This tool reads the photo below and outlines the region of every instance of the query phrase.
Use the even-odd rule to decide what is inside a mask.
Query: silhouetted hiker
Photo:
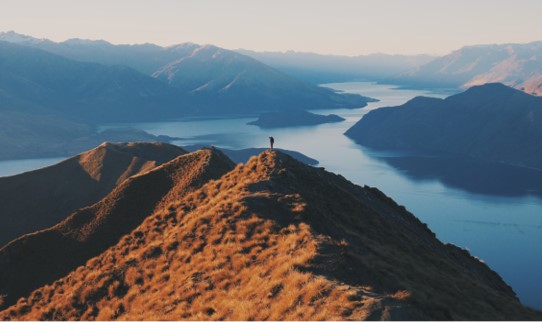
[[[274,140],[275,139],[271,136],[270,135],[269,140],[271,148],[271,150],[273,150]]]

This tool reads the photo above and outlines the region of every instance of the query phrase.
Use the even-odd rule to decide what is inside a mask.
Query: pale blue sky
[[[542,39],[542,0],[341,0],[275,0],[271,1],[245,0],[155,0],[151,1],[135,0],[0,0],[0,31],[12,30],[40,38],[47,38],[59,41],[72,38],[102,39],[115,43],[142,43],[147,42],[168,45],[185,42],[208,43],[231,49],[243,48],[255,50],[283,51],[287,50],[306,51],[330,54],[355,55],[380,52],[385,53],[413,54],[420,53],[443,54],[466,45],[496,43],[523,43]]]

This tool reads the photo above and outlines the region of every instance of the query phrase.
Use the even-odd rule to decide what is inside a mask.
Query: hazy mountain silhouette
[[[13,176],[0,178],[0,246],[21,235],[49,227],[61,221],[74,211],[97,202],[110,192],[117,185],[129,177],[138,173],[145,172],[161,164],[187,152],[176,146],[160,143],[139,143],[119,144],[105,143],[96,148],[68,159],[57,164],[41,169]]]
[[[387,80],[390,82],[410,86],[433,87],[459,87],[466,88],[487,83],[499,82],[531,94],[542,95],[542,41],[523,44],[481,45],[464,47],[444,56]]]
[[[542,98],[529,95],[501,84],[496,83],[472,87],[465,92],[442,99],[417,97],[398,107],[381,108],[370,112],[344,134],[361,144],[375,148],[420,150],[449,155],[464,156],[542,169],[542,143],[539,138],[542,137]]]
[[[11,31],[9,32],[0,32],[0,40],[36,48],[40,49],[68,58],[79,61],[88,62],[92,62],[112,66],[128,66],[145,74],[150,75],[160,68],[182,57],[190,55],[194,49],[198,48],[198,45],[190,43],[181,44],[168,47],[162,47],[152,44],[130,45],[114,45],[106,41],[100,40],[71,39],[61,42],[56,42],[46,39],[39,39]]]
[[[375,188],[357,186],[338,176],[303,164],[277,151],[267,151],[230,171],[232,164],[214,149],[184,155],[146,173],[131,177],[95,206],[78,211],[61,225],[16,240],[0,251],[3,292],[8,292],[7,305],[14,303],[22,285],[28,290],[37,285],[36,280],[46,275],[50,285],[43,286],[0,313],[0,319],[69,320],[153,319],[248,320],[430,319],[460,320],[497,319],[541,319],[542,313],[521,306],[510,287],[486,265],[455,246],[442,244],[426,226]],[[58,273],[58,267],[66,267],[67,262],[75,263],[72,257],[79,257],[79,266],[66,276],[52,281],[68,272]],[[97,256],[85,262],[93,252]]]
[[[128,178],[115,187],[105,198],[91,206],[79,209],[64,220],[51,228],[23,236],[9,243],[0,249],[0,292],[4,297],[4,305],[12,305],[20,296],[24,296],[34,289],[62,277],[78,266],[83,264],[89,259],[100,254],[138,226],[151,213],[156,209],[165,209],[166,205],[180,198],[185,194],[199,187],[211,179],[216,179],[233,168],[234,164],[217,150],[202,150],[196,152],[180,156],[157,167],[148,166],[150,170]],[[173,147],[155,146],[157,150],[167,154]],[[100,169],[87,169],[94,176],[94,171]],[[133,165],[137,167],[137,159]],[[144,154],[147,147],[143,147]]]
[[[280,72],[250,57],[210,45],[206,45],[196,48],[190,55],[172,62],[153,73],[153,77],[162,80],[195,98],[208,109],[216,113],[233,112],[242,113],[247,110],[247,105],[258,105],[252,110],[272,110],[311,109],[335,107],[361,107],[366,105],[367,99],[357,95],[345,94],[338,94],[329,89],[315,86],[296,79]],[[220,102],[213,106],[211,102]]]
[[[375,54],[355,56],[325,55],[311,53],[290,51],[284,52],[259,52],[241,49],[236,51],[256,59],[287,74],[316,84],[338,82],[376,80],[382,80],[407,71],[433,60],[436,57],[427,55],[413,55],[409,56],[401,55]]]
[[[0,80],[0,96],[4,103],[1,110],[15,110],[19,112],[39,113],[47,116],[51,115],[76,120],[87,123],[106,122],[116,122],[166,118],[189,114],[190,109],[170,86],[127,67],[114,66],[110,67],[92,63],[78,62],[40,50],[0,41],[0,72],[3,76]]]
[[[92,62],[112,66],[127,66],[160,80],[175,87],[175,91],[181,97],[190,99],[189,103],[197,107],[184,113],[208,114],[255,113],[266,110],[277,110],[318,108],[357,107],[365,106],[367,99],[357,95],[336,93],[328,89],[315,86],[282,73],[250,57],[210,45],[202,46],[190,43],[176,45],[168,47],[160,47],[152,44],[136,45],[113,45],[102,40],[97,41],[73,39],[58,43],[47,40],[41,40],[11,32],[0,34],[0,39],[26,46],[37,48],[78,61]]]
[[[277,128],[301,126],[340,122],[345,120],[345,119],[335,114],[323,115],[316,114],[301,110],[299,111],[277,112],[270,112],[261,114],[257,120],[248,123],[246,124],[255,125],[261,128]]]

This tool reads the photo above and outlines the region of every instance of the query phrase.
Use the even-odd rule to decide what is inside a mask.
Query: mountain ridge
[[[138,173],[146,171],[187,152],[176,146],[159,143],[129,143],[123,144],[104,143],[96,148],[67,159],[55,165],[13,176],[0,178],[0,238],[0,247],[9,241],[23,234],[49,227],[66,218],[69,214],[78,209],[92,204],[103,198],[116,186],[129,177]],[[56,182],[52,188],[50,182]],[[33,202],[26,202],[30,197]]]
[[[150,44],[136,45],[115,45],[102,41],[72,40],[58,43],[50,41],[26,41],[18,42],[19,45],[36,48],[78,61],[96,63],[114,67],[126,66],[159,80],[166,85],[173,85],[177,94],[187,99],[186,104],[195,106],[188,114],[224,113],[245,113],[253,114],[257,111],[294,108],[352,108],[365,106],[368,99],[360,95],[342,94],[302,81],[278,71],[250,57],[211,45],[199,45],[188,43],[162,47]],[[5,33],[0,39],[10,40]],[[19,35],[23,38],[30,36]]]
[[[133,175],[116,186],[110,193],[97,203],[77,210],[64,220],[50,228],[21,236],[0,248],[0,291],[5,305],[13,305],[18,298],[43,285],[52,282],[68,273],[73,269],[117,243],[120,238],[134,229],[157,207],[187,193],[193,189],[233,168],[232,162],[216,150],[208,149],[182,155],[159,166],[142,173]],[[35,254],[32,256],[24,256],[24,254]]]
[[[316,320],[371,319],[433,319],[448,320],[471,319],[539,319],[542,313],[522,307],[510,287],[484,264],[457,247],[443,244],[418,219],[375,188],[356,186],[338,175],[305,165],[279,152],[267,150],[243,164],[149,214],[137,228],[120,239],[117,244],[60,279],[35,291],[0,313],[1,319],[135,319],[139,320],[156,319]]]

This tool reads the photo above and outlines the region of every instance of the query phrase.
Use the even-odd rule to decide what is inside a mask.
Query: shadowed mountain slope
[[[68,159],[49,167],[13,176],[0,178],[0,247],[9,241],[21,235],[52,226],[64,219],[75,210],[93,204],[101,199],[111,191],[117,185],[132,175],[147,171],[159,165],[188,152],[176,146],[160,143],[104,143],[96,148]]]
[[[177,117],[190,113],[190,108],[179,94],[169,86],[155,79],[124,66],[106,66],[94,63],[81,62],[65,58],[42,50],[0,41],[0,97],[3,101],[1,111],[14,111],[75,119],[84,123],[107,122],[120,122]]]
[[[373,148],[420,150],[458,156],[475,158],[537,168],[542,170],[542,98],[529,95],[501,84],[496,83],[472,87],[465,92],[442,99],[419,97],[413,99],[401,106],[377,109],[367,114],[350,129],[345,134],[359,143]]]
[[[117,242],[123,236],[129,233],[157,208],[161,209],[174,200],[199,187],[209,180],[218,178],[233,168],[234,164],[220,152],[213,150],[201,150],[196,152],[183,155],[143,173],[137,174],[125,180],[103,199],[94,205],[78,210],[54,227],[23,236],[9,243],[0,250],[0,293],[4,297],[4,305],[11,305],[20,297],[45,284],[50,283],[66,274],[89,259],[98,255]]]
[[[502,319],[541,319],[542,315],[521,305],[513,292],[496,273],[462,249],[439,242],[431,231],[411,214],[375,188],[357,186],[338,176],[303,164],[277,151],[266,151],[220,177],[168,204],[163,203],[132,232],[121,238],[119,243],[62,278],[37,290],[0,314],[1,319],[52,319],[211,320],[227,319],[242,320],[269,320],[415,319],[475,320]]]

